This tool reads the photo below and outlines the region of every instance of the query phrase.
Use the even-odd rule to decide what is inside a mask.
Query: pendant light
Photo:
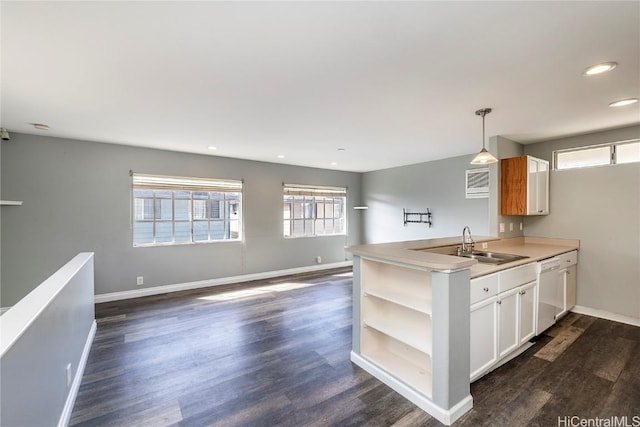
[[[476,165],[482,165],[487,164],[494,163],[498,161],[490,152],[486,150],[485,145],[485,116],[493,110],[490,108],[485,108],[476,111],[475,114],[481,116],[482,116],[483,132],[483,144],[482,149],[474,158],[470,163]]]

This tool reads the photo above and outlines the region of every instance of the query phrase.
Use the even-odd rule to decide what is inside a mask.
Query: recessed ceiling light
[[[285,157],[285,155],[281,154],[277,155],[277,158],[282,159],[286,158]]]
[[[217,147],[213,146],[208,146],[208,149],[211,150],[217,150]]]
[[[33,123],[34,128],[40,130],[49,130],[49,126],[45,124],[39,123]]]
[[[604,62],[606,63],[601,63],[593,65],[585,69],[582,75],[588,76],[595,75],[607,72],[612,70],[617,67],[617,62]]]
[[[608,104],[610,107],[620,107],[627,106],[633,104],[638,103],[639,99],[637,98],[627,98],[625,99],[619,100],[612,102]]]
[[[339,148],[338,147],[337,151],[343,152],[347,150],[344,148]]]

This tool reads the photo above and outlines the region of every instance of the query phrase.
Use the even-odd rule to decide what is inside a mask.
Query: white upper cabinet
[[[529,156],[527,156],[528,163],[527,176],[528,174],[527,191],[527,215],[545,215],[549,213],[548,200],[549,178],[549,162]]]

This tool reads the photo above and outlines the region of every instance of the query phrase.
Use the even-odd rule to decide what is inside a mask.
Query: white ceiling
[[[474,112],[483,106],[495,109],[486,119],[487,137],[499,135],[525,143],[640,123],[639,105],[615,109],[607,106],[612,100],[640,96],[640,2],[63,2],[1,2],[2,126],[11,131],[350,171],[368,171],[478,152],[482,142],[482,121]],[[581,75],[586,66],[603,61],[617,61],[620,65],[610,73],[593,77]],[[50,131],[35,130],[30,123],[48,123]]]

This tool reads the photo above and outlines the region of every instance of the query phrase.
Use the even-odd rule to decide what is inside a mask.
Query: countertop
[[[531,237],[522,237],[506,239],[502,239],[495,237],[473,236],[476,249],[526,256],[529,258],[498,265],[478,263],[478,260],[450,255],[461,242],[461,237],[456,237],[363,245],[348,247],[347,250],[355,255],[375,259],[385,260],[410,266],[443,271],[453,271],[471,267],[471,279],[509,268],[548,258],[580,248],[578,240]],[[485,250],[483,242],[487,246]]]

